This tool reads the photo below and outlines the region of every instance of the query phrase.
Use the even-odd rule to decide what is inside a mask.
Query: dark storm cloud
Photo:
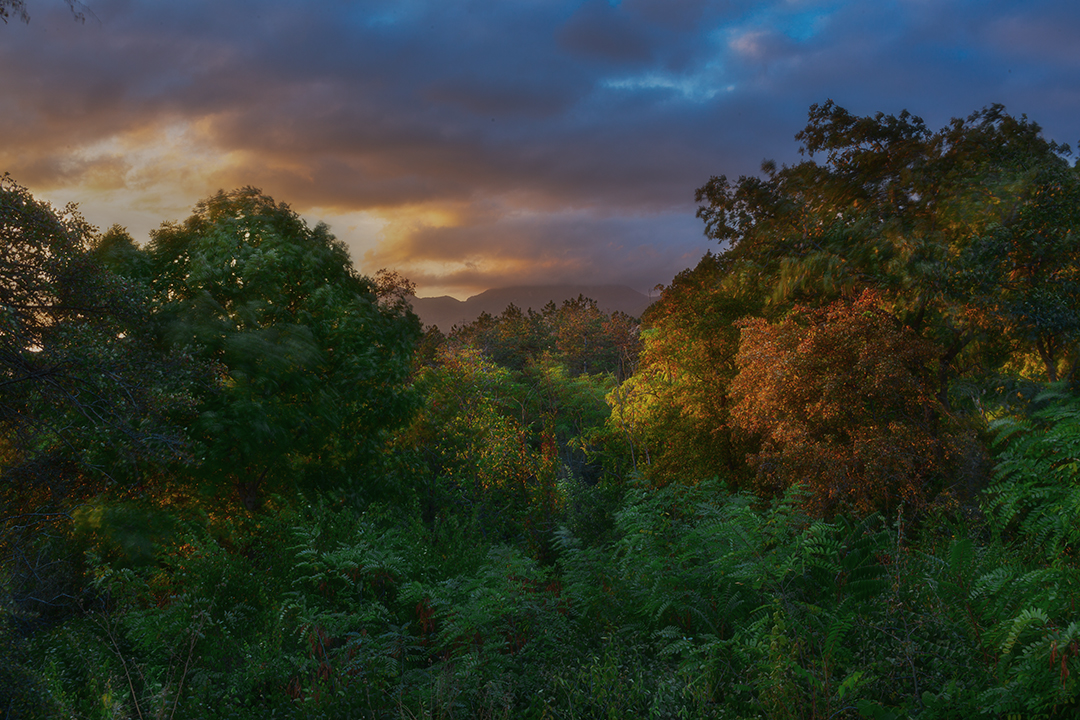
[[[441,3],[417,0],[353,3],[98,0],[84,25],[73,23],[64,3],[34,0],[31,23],[0,27],[0,167],[33,188],[109,199],[109,208],[148,207],[164,198],[162,221],[218,188],[254,184],[302,211],[317,207],[355,251],[360,264],[391,261],[426,286],[478,290],[500,283],[604,277],[643,289],[666,281],[706,245],[694,215],[693,191],[713,174],[753,173],[764,158],[792,162],[808,105],[830,98],[858,113],[913,111],[935,127],[997,101],[1038,121],[1056,140],[1076,140],[1079,11],[1074,3],[899,0],[895,3],[726,0],[598,0]],[[382,235],[352,238],[333,218],[364,211],[382,218]]]
[[[627,13],[603,0],[587,0],[558,31],[557,35],[560,45],[574,52],[620,63],[645,63],[653,57],[646,29],[635,22]]]
[[[852,111],[869,114],[879,110],[892,113],[906,108],[925,118],[932,127],[940,127],[954,117],[962,117],[993,103],[1003,103],[1014,114],[1026,113],[1040,120],[1050,135],[1074,133],[1072,120],[1050,100],[1063,89],[1075,86],[1078,57],[1071,40],[1080,30],[1080,7],[1067,3],[957,2],[926,2],[910,0],[899,3],[847,3],[820,19],[815,33],[798,41],[775,29],[764,34],[757,44],[768,60],[745,66],[745,73],[762,72],[761,86],[773,81],[776,93],[815,103],[829,96]]]

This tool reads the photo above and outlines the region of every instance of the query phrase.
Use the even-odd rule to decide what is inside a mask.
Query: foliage
[[[1080,398],[1060,389],[1044,392],[1034,400],[1038,409],[1028,418],[1002,417],[991,424],[999,454],[992,485],[988,489],[988,515],[992,529],[1008,537],[1014,537],[1033,558],[1055,565],[1064,564],[1076,566],[1076,554],[1080,546],[1080,487]]]
[[[208,718],[923,718],[1074,717],[1080,709],[1076,470],[1080,409],[1070,381],[1076,370],[1076,170],[1034,124],[992,107],[934,134],[912,115],[857,118],[832,104],[812,108],[803,148],[827,157],[731,184],[719,177],[700,192],[708,231],[728,246],[674,279],[642,323],[604,315],[586,298],[528,313],[515,309],[422,341],[406,302],[413,285],[392,271],[361,278],[324,225],[310,228],[291,210],[250,188],[208,198],[185,223],[164,225],[144,249],[116,226],[100,236],[71,209],[57,212],[5,178],[0,266],[0,553],[0,707],[7,716]],[[988,418],[996,464],[992,485],[977,503],[954,488],[978,486],[982,455],[976,428]],[[221,501],[223,485],[238,490],[247,507]],[[191,493],[193,479],[218,493]]]
[[[633,468],[660,486],[674,480],[694,482],[718,476],[726,478],[732,485],[742,485],[744,476],[742,456],[749,448],[730,433],[727,385],[736,373],[735,358],[739,335],[733,323],[756,307],[754,301],[744,297],[730,297],[718,287],[730,266],[724,258],[707,253],[698,266],[677,276],[646,315],[637,371],[607,395],[612,410],[604,438],[608,444],[623,443]]]
[[[760,177],[714,177],[696,192],[707,235],[723,243],[720,255],[708,255],[666,289],[645,320],[639,370],[610,396],[613,412],[608,437],[622,437],[634,465],[657,484],[722,476],[741,488],[763,467],[748,468],[742,458],[763,456],[732,432],[734,406],[732,383],[740,369],[734,363],[739,340],[731,326],[742,318],[755,318],[746,327],[779,321],[794,308],[823,308],[872,290],[880,313],[886,313],[932,356],[920,361],[919,386],[937,397],[923,404],[932,415],[920,424],[928,430],[932,447],[922,443],[927,434],[898,440],[898,444],[922,445],[906,468],[898,468],[901,477],[950,472],[940,453],[950,414],[994,411],[1017,383],[1072,376],[1076,354],[1076,285],[1080,182],[1069,148],[1044,139],[1037,124],[994,105],[935,132],[910,113],[858,117],[831,102],[811,107],[807,127],[796,136],[808,158],[788,168],[766,161]],[[964,486],[978,487],[982,465],[976,445],[963,441]],[[927,456],[935,458],[936,469],[913,467]],[[887,342],[875,350],[883,360],[889,352]],[[879,500],[894,492],[881,488]]]
[[[420,495],[425,523],[436,534],[440,524],[467,521],[481,537],[506,541],[523,538],[543,554],[569,489],[581,483],[594,485],[607,461],[607,448],[597,434],[609,414],[604,396],[614,384],[614,377],[588,364],[616,347],[598,340],[595,333],[618,330],[626,343],[635,329],[625,317],[602,315],[593,302],[580,298],[557,308],[551,303],[542,313],[524,313],[511,305],[498,319],[486,316],[463,328],[456,328],[449,338],[436,338],[422,351],[424,360],[414,379],[425,404],[411,426],[398,436],[395,447],[402,453],[401,475]]]
[[[124,480],[139,479],[138,463],[169,462],[184,451],[184,435],[170,422],[186,403],[181,356],[172,360],[152,351],[136,335],[146,321],[140,292],[99,264],[90,249],[97,233],[71,205],[61,212],[40,201],[5,175],[0,181],[0,324],[0,424],[3,428],[0,473],[26,490],[32,485],[58,484],[83,472]]]
[[[198,376],[185,367],[185,353],[168,357],[144,340],[148,314],[142,289],[110,272],[96,255],[97,233],[71,205],[59,212],[5,175],[0,181],[0,583],[1,637],[61,621],[79,599],[82,572],[78,553],[69,541],[72,510],[100,495],[156,485],[168,469],[192,457],[183,423],[191,418],[191,390]]]
[[[875,551],[884,546],[884,535],[873,533],[873,520],[853,528],[815,523],[797,513],[798,495],[790,495],[765,514],[754,510],[746,496],[727,496],[706,482],[689,492],[673,485],[652,496],[636,495],[617,518],[622,540],[616,544],[611,565],[614,574],[603,586],[612,597],[597,604],[597,608],[617,597],[625,617],[620,622],[652,635],[662,655],[677,660],[680,676],[696,696],[748,713],[754,705],[775,717],[809,700],[827,717],[828,705],[857,683],[835,675],[849,659],[843,651],[842,641],[869,604],[885,588],[883,568],[875,561]],[[802,626],[801,643],[814,643],[813,648],[792,645],[787,629],[797,619]],[[828,596],[819,595],[822,582],[836,583],[836,590]]]
[[[579,295],[576,299],[568,299],[560,306],[550,303],[539,312],[531,309],[526,313],[511,303],[498,318],[485,313],[475,321],[452,331],[451,337],[475,347],[493,362],[514,371],[524,371],[528,365],[542,360],[545,355],[565,367],[569,375],[576,377],[581,374],[614,374],[622,379],[632,372],[638,350],[637,321],[621,312],[606,314],[599,309],[595,301]]]
[[[145,255],[162,339],[170,348],[187,351],[218,368],[217,387],[199,398],[200,419],[193,425],[204,452],[202,474],[214,484],[228,477],[249,510],[258,506],[265,487],[315,486],[358,497],[380,496],[391,490],[370,481],[386,433],[406,421],[414,403],[404,384],[411,369],[411,352],[419,334],[419,323],[403,302],[379,301],[372,283],[354,272],[345,247],[321,224],[311,229],[294,211],[250,187],[230,193],[221,192],[197,205],[194,214],[182,224],[166,224],[154,233]]]
[[[714,177],[696,193],[708,236],[727,243],[741,282],[762,289],[773,303],[826,302],[870,287],[880,292],[902,323],[942,346],[943,381],[980,367],[983,372],[998,371],[1002,359],[993,352],[1003,333],[1017,343],[1012,354],[1038,351],[1052,380],[1059,359],[1072,353],[1076,335],[1064,311],[1074,303],[1079,189],[1077,167],[1068,163],[1069,148],[1044,139],[1037,123],[1008,115],[1002,106],[992,106],[934,132],[911,113],[857,117],[831,102],[810,107],[808,126],[796,136],[804,154],[826,156],[823,165],[808,159],[783,169],[768,161],[762,166],[765,178],[743,177],[733,184],[723,176]],[[992,248],[1002,254],[985,271],[973,263]],[[1054,267],[1041,259],[1056,251]]]
[[[420,370],[416,383],[426,403],[409,428],[398,436],[397,445],[414,457],[413,481],[424,504],[424,518],[430,528],[452,516],[462,514],[475,520],[479,533],[504,542],[527,536],[533,544],[540,543],[562,499],[556,485],[557,453],[552,428],[542,423],[533,429],[527,407],[532,394],[513,379],[510,371],[485,359],[477,350],[467,346],[456,348],[444,345],[437,364]]]
[[[818,311],[798,307],[776,325],[757,317],[741,321],[742,337],[736,361],[740,371],[729,387],[735,404],[731,411],[734,426],[763,437],[763,449],[752,459],[764,488],[784,488],[803,481],[813,491],[812,502],[820,513],[845,508],[864,513],[875,510],[891,511],[901,501],[914,508],[922,507],[956,471],[955,428],[932,390],[937,349],[881,310],[878,296],[866,291],[852,302],[838,301]]]
[[[941,541],[905,530],[903,517],[815,520],[804,512],[806,490],[796,488],[767,506],[707,483],[631,489],[617,513],[610,544],[587,543],[567,531],[560,534],[557,565],[544,566],[518,548],[495,544],[478,553],[472,537],[430,544],[422,524],[403,525],[395,505],[361,515],[349,507],[276,508],[256,522],[215,521],[195,513],[179,520],[185,529],[157,548],[152,564],[121,568],[105,562],[96,540],[88,557],[101,594],[86,616],[37,635],[24,655],[42,688],[41,703],[57,705],[69,716],[104,717],[106,712],[184,717],[264,717],[272,713],[301,717],[516,717],[621,715],[663,717],[857,717],[968,717],[1023,711],[1065,717],[1077,699],[1072,600],[1079,579],[1074,569],[1040,569],[956,526]]]

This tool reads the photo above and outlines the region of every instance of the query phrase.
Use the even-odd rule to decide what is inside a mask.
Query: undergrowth
[[[176,514],[171,535],[154,540],[151,557],[128,563],[83,537],[87,583],[77,605],[58,621],[29,633],[18,629],[12,604],[3,607],[3,701],[9,717],[142,718],[830,718],[1072,717],[1080,708],[1080,622],[1075,605],[1080,583],[1076,561],[1080,401],[1048,395],[1032,418],[997,423],[997,470],[979,521],[958,519],[912,531],[903,516],[811,518],[798,486],[771,503],[725,490],[718,481],[656,489],[631,484],[618,499],[594,503],[606,514],[592,522],[580,515],[552,535],[543,561],[514,545],[486,544],[459,519],[433,529],[399,507],[367,508],[278,502],[258,520],[234,523],[193,512]]]

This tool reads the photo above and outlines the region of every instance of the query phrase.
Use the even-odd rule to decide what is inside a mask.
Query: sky
[[[76,201],[85,217],[101,229],[120,223],[141,243],[164,222],[188,218],[196,202],[220,190],[254,185],[314,223],[323,220],[348,247],[361,273],[393,268],[417,284],[419,296],[452,295],[461,299],[494,287],[548,284],[621,284],[648,293],[717,248],[695,215],[694,191],[715,175],[756,175],[763,160],[798,162],[797,132],[805,126],[810,105],[830,100],[859,115],[911,111],[935,130],[995,102],[1042,125],[1045,137],[1076,146],[1080,135],[1080,7],[1076,0],[717,0],[250,0],[87,0],[74,6],[86,19],[78,23],[65,0],[25,0],[30,19],[0,25],[0,170],[56,206]]]

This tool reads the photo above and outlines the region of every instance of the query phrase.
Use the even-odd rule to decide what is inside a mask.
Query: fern
[[[1007,660],[1013,648],[1020,637],[1028,628],[1037,622],[1044,626],[1050,623],[1050,619],[1046,612],[1039,608],[1029,608],[1022,611],[1009,625],[1008,632],[1000,647],[1002,659]]]
[[[1015,535],[1027,554],[1054,563],[1076,563],[1075,553],[1080,545],[1080,398],[1052,389],[1036,398],[1036,403],[1044,405],[1027,420],[1007,418],[996,421],[990,428],[996,433],[994,444],[1000,453],[994,473],[994,483],[989,489],[985,510],[993,528],[999,533]]]

